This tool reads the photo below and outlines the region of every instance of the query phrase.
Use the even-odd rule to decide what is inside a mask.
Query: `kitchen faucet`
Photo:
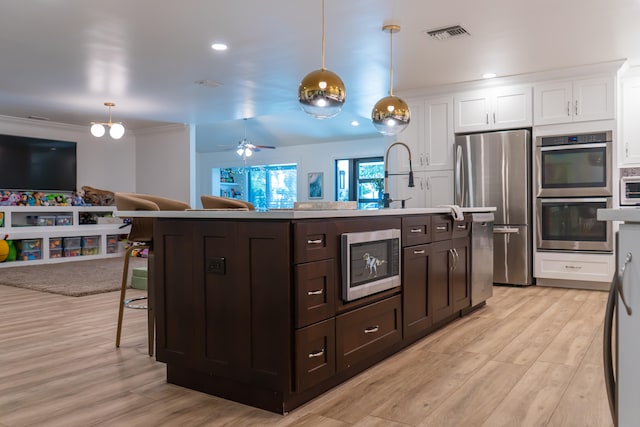
[[[389,175],[408,175],[404,173],[389,174],[388,167],[388,156],[391,148],[397,145],[401,145],[405,147],[408,153],[409,159],[409,173],[408,171],[409,178],[408,187],[414,187],[414,178],[412,168],[412,158],[410,149],[408,145],[403,142],[398,141],[393,143],[387,148],[385,153],[384,170],[384,183],[383,204],[383,208],[388,208],[390,203],[394,200],[390,198],[388,190],[388,179]],[[404,206],[404,199],[402,205]]]

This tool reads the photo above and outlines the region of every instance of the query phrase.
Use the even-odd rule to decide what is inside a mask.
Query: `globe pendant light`
[[[120,123],[113,123],[111,117],[111,108],[115,106],[115,103],[111,102],[105,102],[104,105],[108,107],[109,111],[109,122],[92,122],[90,129],[92,135],[96,137],[102,137],[105,133],[105,126],[109,128],[109,134],[112,139],[121,139],[125,132],[124,126]]]
[[[333,117],[341,111],[346,99],[346,90],[344,84],[338,75],[324,68],[324,50],[325,46],[324,27],[324,0],[322,0],[322,65],[320,69],[311,72],[304,77],[299,85],[298,94],[299,103],[305,112],[319,119],[324,119]]]
[[[382,30],[390,33],[390,62],[389,95],[379,100],[372,109],[372,121],[377,131],[385,135],[393,136],[399,134],[407,127],[410,122],[410,111],[409,107],[404,100],[393,95],[393,84],[392,51],[393,45],[392,38],[393,34],[400,31],[400,25],[383,25]]]

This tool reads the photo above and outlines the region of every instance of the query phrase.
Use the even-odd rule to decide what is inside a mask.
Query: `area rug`
[[[49,264],[25,265],[13,267],[0,268],[0,285],[4,285],[76,297],[120,290],[122,274],[123,257],[81,261],[73,261]],[[129,284],[133,268],[147,266],[147,258],[132,257],[130,262],[129,275]]]

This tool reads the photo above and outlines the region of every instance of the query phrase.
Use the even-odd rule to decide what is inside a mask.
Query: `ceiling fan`
[[[236,151],[238,155],[244,158],[249,157],[255,152],[259,152],[263,149],[275,149],[276,147],[274,146],[256,145],[249,142],[246,137],[246,122],[247,118],[245,118],[244,137],[238,144]]]

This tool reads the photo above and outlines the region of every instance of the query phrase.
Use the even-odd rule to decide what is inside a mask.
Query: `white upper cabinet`
[[[565,81],[561,81],[538,84],[534,86],[534,125],[543,125],[561,123],[610,119],[615,118],[614,77],[597,77]]]
[[[455,96],[455,133],[459,133],[527,127],[532,126],[532,98],[530,86],[508,86],[460,93]]]
[[[414,187],[408,187],[408,175],[403,175],[391,178],[390,185],[392,189],[391,198],[396,201],[391,203],[391,207],[397,208],[401,208],[401,200],[405,200],[405,208],[432,208],[442,205],[453,203],[453,170],[441,170],[439,171],[420,171],[414,173]]]
[[[621,151],[620,156],[622,163],[626,165],[640,165],[640,121],[639,117],[640,109],[640,76],[623,77],[622,84],[621,103],[622,107],[621,122],[621,135],[619,146]]]
[[[412,166],[414,171],[453,169],[453,144],[454,140],[453,125],[453,97],[446,96],[421,100],[413,100],[408,102],[411,112],[411,121],[407,129],[397,137],[397,141],[405,142],[410,148],[412,155]],[[409,171],[408,156],[402,149],[394,149],[390,156],[391,169],[401,172]]]

